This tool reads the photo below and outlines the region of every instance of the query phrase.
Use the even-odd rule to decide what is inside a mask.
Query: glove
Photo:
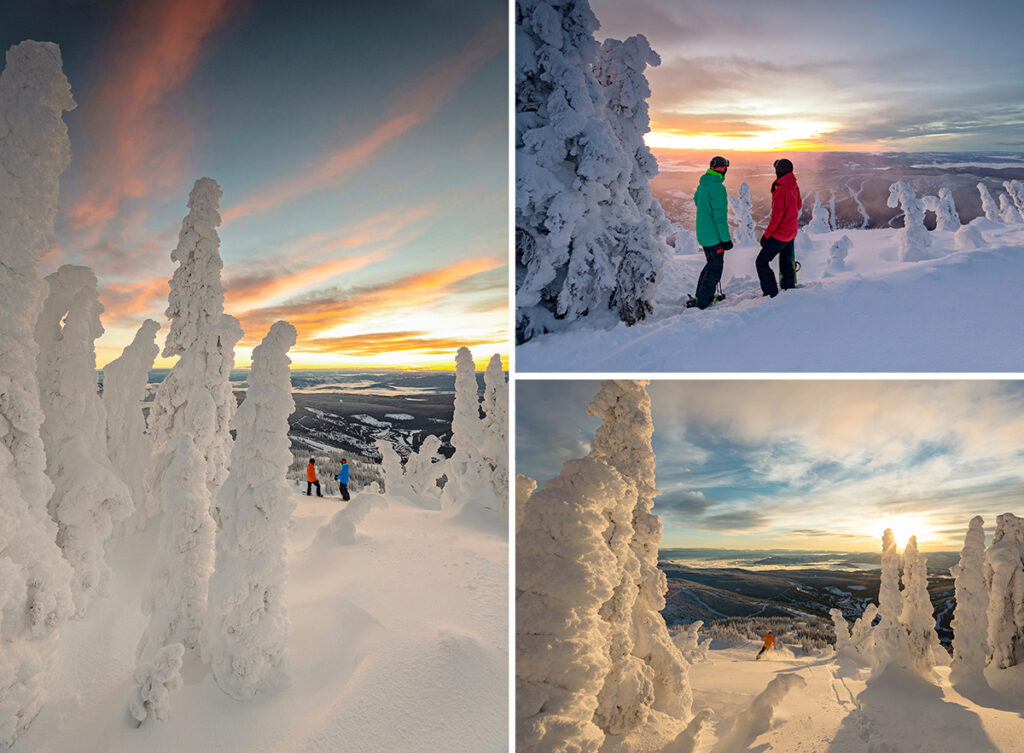
[[[760,239],[760,244],[762,248],[766,245],[768,241],[767,236],[763,235],[762,235]]]
[[[734,245],[731,240],[729,241],[728,241],[723,245],[722,250],[726,250],[724,251],[731,250],[734,246]]]

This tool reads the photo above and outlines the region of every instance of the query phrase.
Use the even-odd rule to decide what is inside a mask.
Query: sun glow
[[[916,536],[918,543],[925,541],[934,536],[931,526],[922,516],[903,514],[900,515],[888,516],[876,520],[869,535],[880,539],[886,528],[891,529],[898,547],[902,549],[911,536]]]
[[[736,135],[719,135],[711,132],[695,133],[684,133],[654,129],[646,135],[645,141],[650,148],[757,151],[795,151],[825,149],[831,147],[822,138],[838,128],[837,124],[829,122],[789,121],[777,121],[774,129],[765,132]]]

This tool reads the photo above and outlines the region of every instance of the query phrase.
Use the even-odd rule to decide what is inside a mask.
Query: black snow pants
[[[702,247],[706,257],[706,263],[699,276],[695,297],[697,307],[704,310],[713,303],[716,289],[721,279],[724,263],[724,245],[713,247]]]
[[[794,248],[794,240],[784,241],[773,238],[768,238],[758,255],[755,263],[763,295],[773,296],[778,295],[779,287],[769,263],[778,255],[780,267],[782,289],[789,289],[795,287],[796,283]]]
[[[317,481],[311,482],[307,481],[307,490],[306,495],[311,497],[311,490],[313,486],[315,486],[318,497],[322,497],[320,483],[318,479]]]
[[[766,646],[762,646],[762,647],[755,658],[755,660],[759,660],[762,655],[763,654],[764,654],[768,647]]]
[[[339,482],[340,489],[340,493],[344,501],[347,501],[351,498],[347,489],[347,484]]]

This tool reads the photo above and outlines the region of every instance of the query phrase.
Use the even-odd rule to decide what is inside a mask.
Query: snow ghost
[[[829,253],[829,260],[824,276],[829,277],[836,276],[851,269],[847,261],[848,253],[853,248],[853,243],[847,235],[843,235],[840,239],[833,243]]]
[[[921,198],[926,211],[933,211],[936,216],[936,230],[956,232],[961,226],[950,188],[944,187],[939,190],[938,196],[926,196]]]
[[[984,577],[985,555],[985,539],[983,519],[976,515],[970,522],[964,541],[959,563],[949,570],[955,579],[955,608],[952,623],[953,633],[953,656],[950,672],[952,684],[984,682],[984,670],[987,657],[987,612],[989,599]]]
[[[986,218],[994,222],[1001,222],[1002,220],[998,206],[992,197],[986,186],[980,182],[976,185],[980,194],[983,210]]]
[[[1024,520],[1010,513],[997,516],[997,523],[992,543],[985,554],[985,581],[988,592],[988,643],[991,654],[990,663],[999,668],[1006,668],[1024,663]]]
[[[815,234],[820,234],[832,232],[829,210],[822,205],[819,199],[816,199],[812,210],[812,217],[809,223],[805,226],[804,230],[808,233]]]
[[[898,232],[898,259],[903,262],[924,260],[930,258],[929,249],[932,240],[924,226],[924,205],[916,196],[912,188],[902,180],[891,185],[887,205],[892,208],[901,207],[904,213],[904,228]]]
[[[735,224],[735,230],[733,236],[734,244],[753,244],[755,240],[756,225],[752,217],[752,202],[750,188],[747,182],[742,182],[739,188],[737,196],[728,196],[729,213]]]

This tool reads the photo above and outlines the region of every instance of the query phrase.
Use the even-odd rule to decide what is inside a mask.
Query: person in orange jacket
[[[311,458],[307,466],[307,490],[306,495],[311,497],[311,490],[313,486],[315,486],[318,498],[322,496],[320,484],[316,472],[314,459]]]
[[[764,652],[769,649],[773,649],[776,647],[775,638],[772,631],[769,631],[767,635],[763,636],[763,645],[756,657],[756,660],[759,659]]]

